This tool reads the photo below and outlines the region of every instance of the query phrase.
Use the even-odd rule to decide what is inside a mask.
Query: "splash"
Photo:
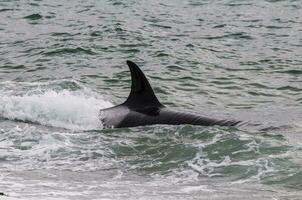
[[[92,91],[87,92],[87,88],[83,90],[83,86],[79,86],[77,90],[73,91],[68,89],[52,89],[54,88],[47,89],[47,87],[43,89],[30,86],[32,87],[25,92],[18,91],[21,87],[8,87],[0,90],[0,116],[7,119],[14,120],[18,120],[46,125],[74,130],[84,130],[101,129],[102,125],[98,117],[99,111],[100,109],[112,106],[110,102],[106,101]]]

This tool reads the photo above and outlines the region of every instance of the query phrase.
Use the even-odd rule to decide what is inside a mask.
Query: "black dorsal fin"
[[[153,91],[150,84],[147,79],[143,73],[135,63],[131,61],[127,61],[127,65],[129,66],[131,74],[131,78],[132,82],[131,87],[131,91],[129,96],[123,105],[125,105],[131,108],[150,107],[163,107],[163,106],[158,100]]]

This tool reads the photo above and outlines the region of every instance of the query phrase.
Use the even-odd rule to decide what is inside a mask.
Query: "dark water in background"
[[[300,0],[192,1],[54,1],[0,1],[0,191],[8,195],[7,199],[213,199],[301,199],[302,179],[302,57],[302,5]],[[121,129],[103,130],[98,118],[98,110],[124,101],[130,90],[129,73],[125,63],[127,59],[137,62],[150,80],[159,99],[168,106],[218,118],[232,118],[248,121],[247,125],[238,128],[179,126],[155,126]]]

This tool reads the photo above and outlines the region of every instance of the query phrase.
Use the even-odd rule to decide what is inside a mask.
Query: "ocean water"
[[[0,8],[0,199],[196,199],[231,200],[238,199],[280,200],[302,200],[302,15],[302,5],[300,0],[228,0],[145,1],[91,0],[59,1],[55,0],[15,1],[1,0]],[[148,78],[161,102],[171,108],[221,119],[228,118],[245,121],[245,125],[238,127],[206,127],[185,125],[179,126],[159,125],[131,128],[103,129],[98,110],[122,103],[126,99],[130,89],[130,74],[125,60],[137,62]]]

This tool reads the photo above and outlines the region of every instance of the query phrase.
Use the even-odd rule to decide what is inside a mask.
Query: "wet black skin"
[[[130,94],[128,98],[123,104],[102,110],[100,112],[101,120],[105,127],[119,128],[126,127],[144,126],[149,125],[159,124],[178,125],[185,124],[205,126],[212,126],[216,125],[223,126],[233,126],[238,125],[241,121],[227,120],[221,120],[213,119],[192,114],[175,111],[169,109],[160,103],[154,93],[147,79],[143,73],[136,64],[130,61],[126,61],[130,69],[132,82],[131,90]]]

